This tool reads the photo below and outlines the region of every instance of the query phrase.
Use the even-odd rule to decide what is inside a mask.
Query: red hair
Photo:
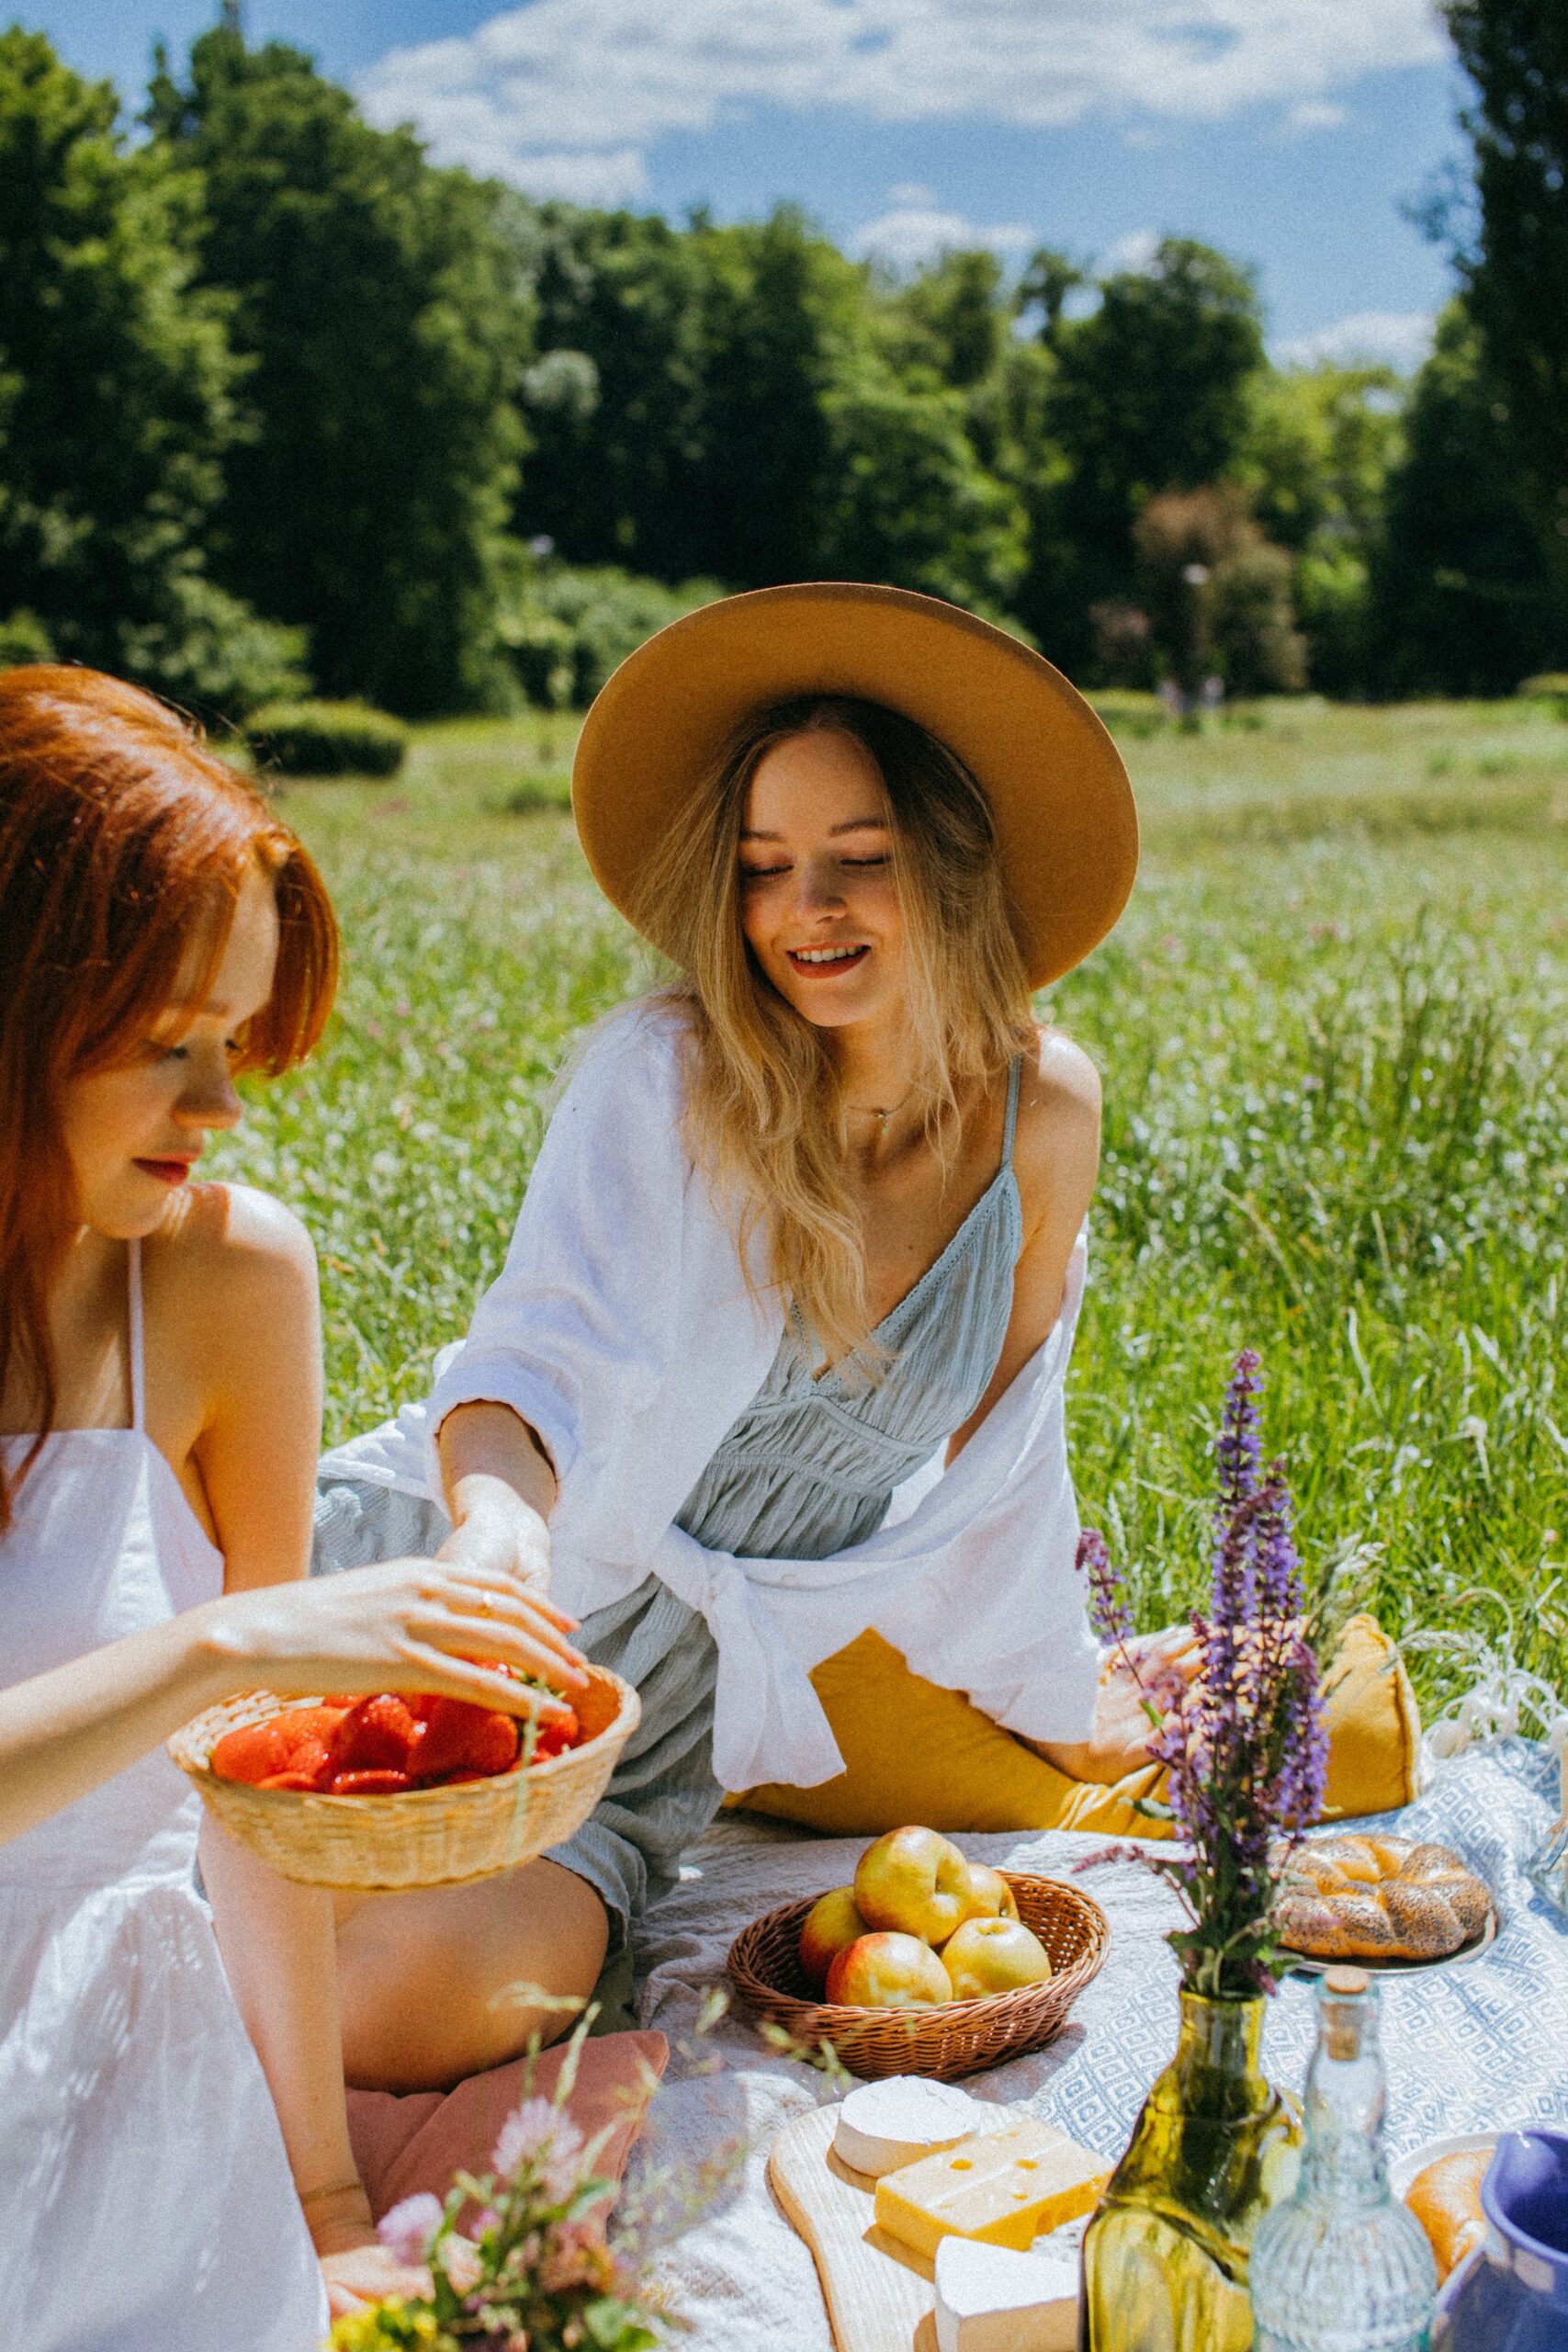
[[[62,1093],[68,1080],[123,1060],[170,1001],[194,944],[207,957],[198,993],[221,959],[242,885],[257,869],[272,880],[281,933],[272,996],[248,1025],[241,1066],[278,1072],[305,1057],[321,1036],[336,989],[338,931],[323,882],[304,849],[245,778],[210,752],[196,728],[147,693],[95,671],[39,663],[0,673],[0,1394],[18,1370],[39,1399],[38,1448],[52,1424],[58,1393],[46,1314],[50,1284],[71,1227],[73,1182],[61,1122]],[[0,1532],[9,1521],[13,1487],[0,1470]]]

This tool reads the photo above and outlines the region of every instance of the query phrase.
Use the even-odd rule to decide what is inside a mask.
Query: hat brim
[[[869,584],[826,582],[767,588],[722,600],[678,619],[647,641],[612,674],[587,714],[574,761],[571,805],[589,866],[614,905],[646,930],[637,901],[647,861],[743,720],[762,707],[818,692],[882,702],[927,728],[964,761],[991,802],[1009,908],[1031,987],[1042,987],[1071,969],[1108,933],[1124,908],[1136,871],[1139,834],[1130,783],[1115,744],[1090,706],[1048,662],[1001,630],[942,600]]]

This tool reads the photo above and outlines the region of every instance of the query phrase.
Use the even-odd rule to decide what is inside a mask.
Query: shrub
[[[368,706],[352,702],[304,701],[267,705],[251,714],[244,733],[260,768],[290,776],[356,775],[386,778],[401,767],[408,748],[409,731],[400,720]]]
[[[208,720],[243,726],[259,707],[289,705],[310,691],[306,662],[307,631],[266,619],[194,567],[172,567],[161,584],[155,612],[139,621],[122,625],[118,633],[118,665],[128,677]]]
[[[720,596],[724,592],[716,582],[694,580],[673,588],[613,566],[578,568],[547,560],[527,579],[505,631],[525,689],[532,702],[549,707],[586,707],[618,664],[669,622]]]
[[[17,610],[0,621],[0,670],[54,659],[54,650],[47,630],[34,614],[25,608]]]
[[[1558,718],[1568,720],[1568,673],[1558,672],[1537,674],[1523,681],[1517,691],[1520,698],[1548,704]]]

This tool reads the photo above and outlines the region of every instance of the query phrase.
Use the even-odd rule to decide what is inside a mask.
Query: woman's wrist
[[[375,2239],[375,2228],[368,2197],[362,2182],[355,2178],[299,2192],[299,2201],[318,2256],[348,2250]]]

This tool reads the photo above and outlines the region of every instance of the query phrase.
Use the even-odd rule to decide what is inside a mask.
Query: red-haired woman
[[[200,1842],[210,1917],[193,1888],[199,1802],[161,1749],[165,1736],[205,1704],[257,1683],[288,1693],[400,1686],[517,1707],[517,1687],[463,1661],[476,1653],[573,1682],[564,1620],[501,1577],[409,1561],[306,1584],[320,1405],[317,1293],[310,1243],[290,1213],[248,1189],[190,1182],[208,1136],[239,1120],[236,1072],[298,1062],[320,1036],[335,985],[336,932],[324,888],[306,854],[251,788],[156,700],[98,673],[43,665],[0,673],[0,2229],[8,2306],[29,2352],[305,2352],[327,2316],[402,2278],[376,2243],[346,2137],[330,1898],[276,1879],[206,1826]]]

